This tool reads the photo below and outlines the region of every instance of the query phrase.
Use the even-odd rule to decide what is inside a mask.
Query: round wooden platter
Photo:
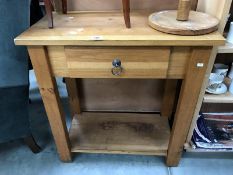
[[[176,20],[177,15],[177,11],[175,10],[170,10],[166,11],[163,11],[154,13],[149,16],[149,25],[153,28],[159,31],[166,33],[180,35],[192,35],[190,36],[207,34],[217,30],[218,28],[219,20],[216,18],[205,13],[194,11],[190,11],[189,20],[187,21],[180,21]]]

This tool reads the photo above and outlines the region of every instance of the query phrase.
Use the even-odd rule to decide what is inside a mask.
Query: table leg
[[[208,47],[198,47],[193,49],[187,68],[185,79],[183,80],[179,99],[175,117],[170,138],[169,147],[168,146],[167,164],[169,166],[177,166],[183,151],[183,148],[189,129],[198,99],[199,95],[206,72],[212,48]]]
[[[51,71],[50,66],[49,60],[46,48],[42,46],[29,46],[28,49],[30,57],[36,76],[39,86],[40,91],[43,101],[47,114],[51,128],[55,141],[60,157],[61,161],[71,161],[70,142],[67,129],[65,120],[65,116],[61,104],[57,87],[56,81]]]
[[[78,80],[74,78],[65,78],[65,81],[66,85],[69,98],[69,102],[71,113],[72,118],[75,114],[81,114],[81,110],[78,89],[78,82],[77,82]]]
[[[55,11],[58,13],[63,13],[62,4],[62,0],[53,0]]]
[[[192,1],[191,6],[191,10],[196,11],[197,9],[198,4],[198,0],[192,0],[191,3]]]
[[[163,98],[161,112],[161,116],[166,117],[171,118],[174,107],[176,94],[178,80],[174,80],[176,79],[172,80],[166,80],[165,84],[165,88]]]
[[[63,14],[67,14],[67,0],[62,0],[62,10]]]

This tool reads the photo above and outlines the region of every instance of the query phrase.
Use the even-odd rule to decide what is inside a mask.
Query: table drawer
[[[65,47],[65,52],[67,61],[67,67],[70,75],[74,75],[75,77],[86,78],[148,78],[166,78],[167,76],[168,65],[170,53],[170,47],[103,47]],[[116,58],[121,62],[121,66],[115,64],[114,67],[112,63]]]

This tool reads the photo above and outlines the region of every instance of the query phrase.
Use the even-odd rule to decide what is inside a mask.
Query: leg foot
[[[67,0],[62,0],[62,10],[63,14],[67,14]]]
[[[49,28],[53,28],[53,20],[52,9],[52,5],[50,0],[44,0],[45,5],[46,13],[48,20],[48,26]]]
[[[35,154],[40,152],[41,150],[40,145],[39,147],[35,140],[33,136],[31,134],[31,136],[24,138],[24,141],[31,150],[34,154],[35,152]]]

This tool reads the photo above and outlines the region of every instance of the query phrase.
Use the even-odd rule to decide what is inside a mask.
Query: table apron
[[[54,76],[62,77],[79,78],[139,78],[152,79],[183,79],[185,75],[186,70],[186,66],[191,55],[192,51],[192,47],[146,47],[102,47],[56,46],[46,46],[49,58],[51,69]],[[117,76],[112,74],[112,61],[117,58],[122,60],[122,66],[123,70],[121,75]]]

